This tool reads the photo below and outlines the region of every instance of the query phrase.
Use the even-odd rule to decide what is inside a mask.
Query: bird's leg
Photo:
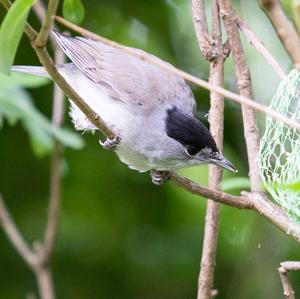
[[[152,170],[151,169],[150,174],[153,184],[157,185],[161,185],[165,183],[170,177],[171,176],[171,172],[167,171],[162,171]]]
[[[105,149],[113,149],[119,144],[121,139],[120,138],[118,135],[115,135],[115,137],[111,139],[110,138],[106,138],[106,139],[103,143],[100,139],[99,141],[100,145]]]

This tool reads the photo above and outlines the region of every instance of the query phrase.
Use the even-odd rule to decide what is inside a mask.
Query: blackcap
[[[54,37],[71,62],[57,66],[58,71],[90,107],[94,111],[104,120],[107,125],[117,136],[114,140],[99,141],[104,148],[114,148],[121,161],[131,168],[141,172],[150,171],[153,183],[160,184],[168,179],[171,171],[180,168],[207,163],[214,164],[232,171],[236,172],[234,165],[226,159],[218,149],[214,140],[208,129],[195,117],[196,103],[191,89],[181,77],[126,52],[101,42],[81,37],[68,37],[56,32],[52,32]],[[77,130],[92,131],[97,129],[71,100],[70,115]],[[48,76],[43,67],[15,66],[11,70],[29,73],[37,75]],[[138,54],[143,50],[130,48]],[[157,58],[153,57],[162,63],[167,63]]]

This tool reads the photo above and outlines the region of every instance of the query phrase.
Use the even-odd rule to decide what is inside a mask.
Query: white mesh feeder
[[[267,116],[265,132],[260,142],[260,146],[258,159],[260,168],[260,174],[265,187],[269,192],[277,203],[281,206],[290,217],[300,223],[300,189],[295,187],[300,181],[300,133],[296,128],[291,128],[277,120]],[[300,122],[300,74],[297,70],[293,70],[280,84],[277,91],[270,104],[270,108],[286,116],[295,121]]]

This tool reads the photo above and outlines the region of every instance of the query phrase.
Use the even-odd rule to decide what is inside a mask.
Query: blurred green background
[[[172,299],[195,298],[196,294],[204,224],[205,200],[190,194],[170,184],[159,187],[152,185],[148,174],[141,174],[131,170],[119,161],[114,153],[100,148],[97,140],[102,136],[98,133],[94,135],[83,134],[84,147],[79,150],[66,148],[64,161],[63,194],[61,217],[53,263],[53,277],[58,298],[107,298]],[[207,79],[209,66],[201,57],[194,34],[191,13],[190,1],[178,0],[155,0],[149,1],[127,0],[83,0],[85,8],[83,27],[126,45],[142,48],[201,78]],[[276,269],[281,261],[300,259],[299,248],[296,243],[255,213],[222,206],[215,284],[221,299],[283,298],[282,289]],[[43,236],[48,205],[50,156],[45,153],[52,147],[47,142],[39,144],[29,136],[23,125],[37,126],[33,117],[16,123],[1,117],[1,105],[0,101],[0,190],[18,226],[30,244]],[[0,229],[0,299],[24,298],[28,291],[36,291],[36,284],[33,276]],[[291,63],[266,17],[256,1],[234,1],[235,9],[246,20],[286,71],[292,68]],[[238,175],[225,172],[225,178],[247,176],[247,165],[239,105],[226,101],[225,112],[225,154],[240,170]],[[244,40],[252,77],[255,99],[268,105],[279,81],[264,60]],[[26,91],[14,86],[11,94],[0,84],[0,97],[18,104],[26,98],[28,105],[30,96],[35,107],[48,118],[51,118],[52,96],[52,83],[32,88],[44,82],[24,85],[32,87]],[[24,36],[16,58],[16,64],[38,65],[38,61]],[[207,124],[205,116],[209,108],[208,92],[193,86],[198,103],[198,117]],[[201,166],[180,171],[202,184],[207,184],[207,166]],[[226,66],[226,87],[235,90],[232,60],[228,59]],[[291,276],[296,293],[300,293],[300,275],[294,272]],[[37,27],[38,22],[32,13],[29,20]],[[290,1],[284,1],[285,8],[290,15]],[[67,116],[65,127],[73,128]],[[263,117],[259,116],[260,126],[263,131]],[[2,20],[5,9],[1,8],[0,15]],[[241,190],[229,190],[234,194]]]

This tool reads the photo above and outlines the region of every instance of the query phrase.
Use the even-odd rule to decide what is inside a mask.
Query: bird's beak
[[[212,163],[219,166],[229,170],[236,173],[238,172],[237,168],[228,160],[220,153],[218,153],[215,157],[211,159],[211,163]]]

